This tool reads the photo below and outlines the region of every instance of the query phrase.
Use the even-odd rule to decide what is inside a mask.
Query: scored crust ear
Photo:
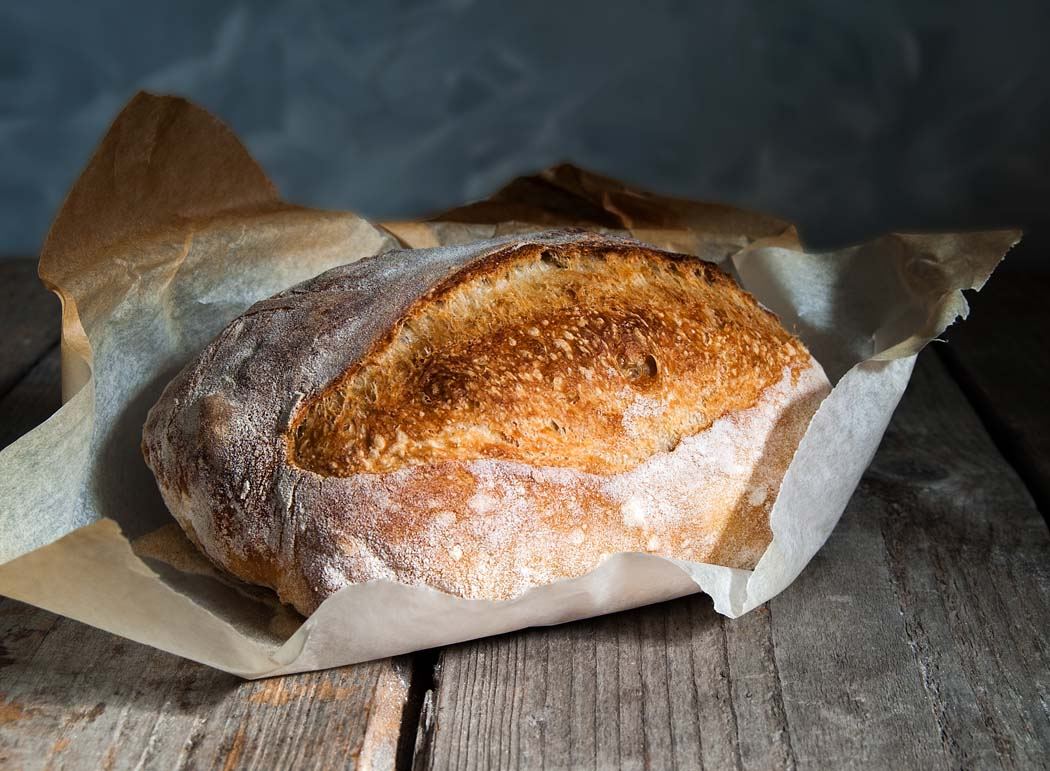
[[[302,406],[292,422],[288,450],[291,463],[321,475],[343,477],[453,460],[499,459],[606,474],[627,471],[655,453],[672,451],[683,438],[703,431],[722,415],[752,407],[764,390],[779,381],[786,366],[796,373],[809,364],[809,354],[775,319],[717,268],[696,258],[660,252],[631,244],[536,244],[503,250],[451,277],[419,299],[369,353]]]

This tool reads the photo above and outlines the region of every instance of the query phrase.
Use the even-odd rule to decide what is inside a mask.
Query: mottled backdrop
[[[0,14],[0,254],[34,254],[63,195],[114,115],[137,89],[186,95],[229,121],[290,200],[388,218],[425,214],[484,195],[512,177],[564,159],[662,192],[734,202],[792,218],[814,246],[858,239],[887,228],[944,228],[1016,223],[1037,228],[1050,222],[1050,2],[865,3],[822,0],[805,2],[631,3],[334,2],[255,2],[65,3],[5,2]]]

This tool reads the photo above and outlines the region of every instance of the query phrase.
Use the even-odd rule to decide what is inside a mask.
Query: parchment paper
[[[336,666],[535,625],[561,623],[705,590],[721,613],[738,617],[781,591],[798,575],[832,530],[871,458],[908,380],[917,351],[968,309],[961,289],[980,287],[1020,233],[1012,231],[931,235],[892,235],[830,254],[806,254],[789,223],[729,207],[659,198],[565,165],[513,183],[490,199],[427,222],[372,224],[352,214],[307,210],[284,203],[235,137],[211,116],[183,100],[140,94],[122,112],[61,209],[41,255],[40,276],[63,299],[63,408],[0,455],[0,593],[248,678]],[[190,546],[165,510],[139,449],[142,421],[167,380],[233,318],[253,302],[334,266],[403,245],[430,246],[563,225],[627,232],[646,242],[720,262],[803,338],[836,386],[817,412],[789,469],[771,515],[774,540],[754,572],[671,560],[645,554],[614,554],[588,576],[537,588],[509,602],[464,601],[433,590],[383,581],[346,587],[304,621],[268,593],[220,574]]]

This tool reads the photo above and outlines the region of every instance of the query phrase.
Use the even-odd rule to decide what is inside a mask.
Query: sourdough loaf
[[[218,565],[246,581],[270,587],[306,615],[345,584],[381,579],[424,585],[467,598],[507,599],[535,586],[590,572],[610,553],[634,551],[743,568],[753,567],[770,541],[769,513],[792,455],[829,385],[819,365],[796,338],[717,267],[692,257],[656,251],[631,240],[563,231],[437,249],[396,251],[334,269],[253,306],[235,320],[168,385],[144,425],[143,452],[171,512],[197,546]]]

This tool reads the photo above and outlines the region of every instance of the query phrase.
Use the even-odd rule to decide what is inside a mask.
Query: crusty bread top
[[[289,458],[296,465],[327,477],[393,471],[405,466],[493,458],[607,474],[630,470],[656,453],[673,450],[683,438],[703,431],[722,415],[752,407],[764,390],[779,381],[786,367],[795,372],[809,363],[809,354],[776,320],[716,267],[695,258],[647,249],[639,245],[609,242],[600,251],[570,242],[505,249],[434,287],[408,310],[361,360],[300,407],[290,431]]]
[[[547,232],[434,249],[398,251],[344,265],[255,304],[231,323],[168,384],[143,427],[143,451],[167,505],[189,536],[218,566],[247,581],[271,587],[306,615],[346,584],[385,579],[426,586],[463,597],[507,599],[535,586],[589,572],[611,552],[646,551],[672,558],[751,568],[770,542],[769,509],[805,428],[829,386],[817,362],[758,303],[715,268],[690,257],[662,253],[625,239],[580,232]]]

